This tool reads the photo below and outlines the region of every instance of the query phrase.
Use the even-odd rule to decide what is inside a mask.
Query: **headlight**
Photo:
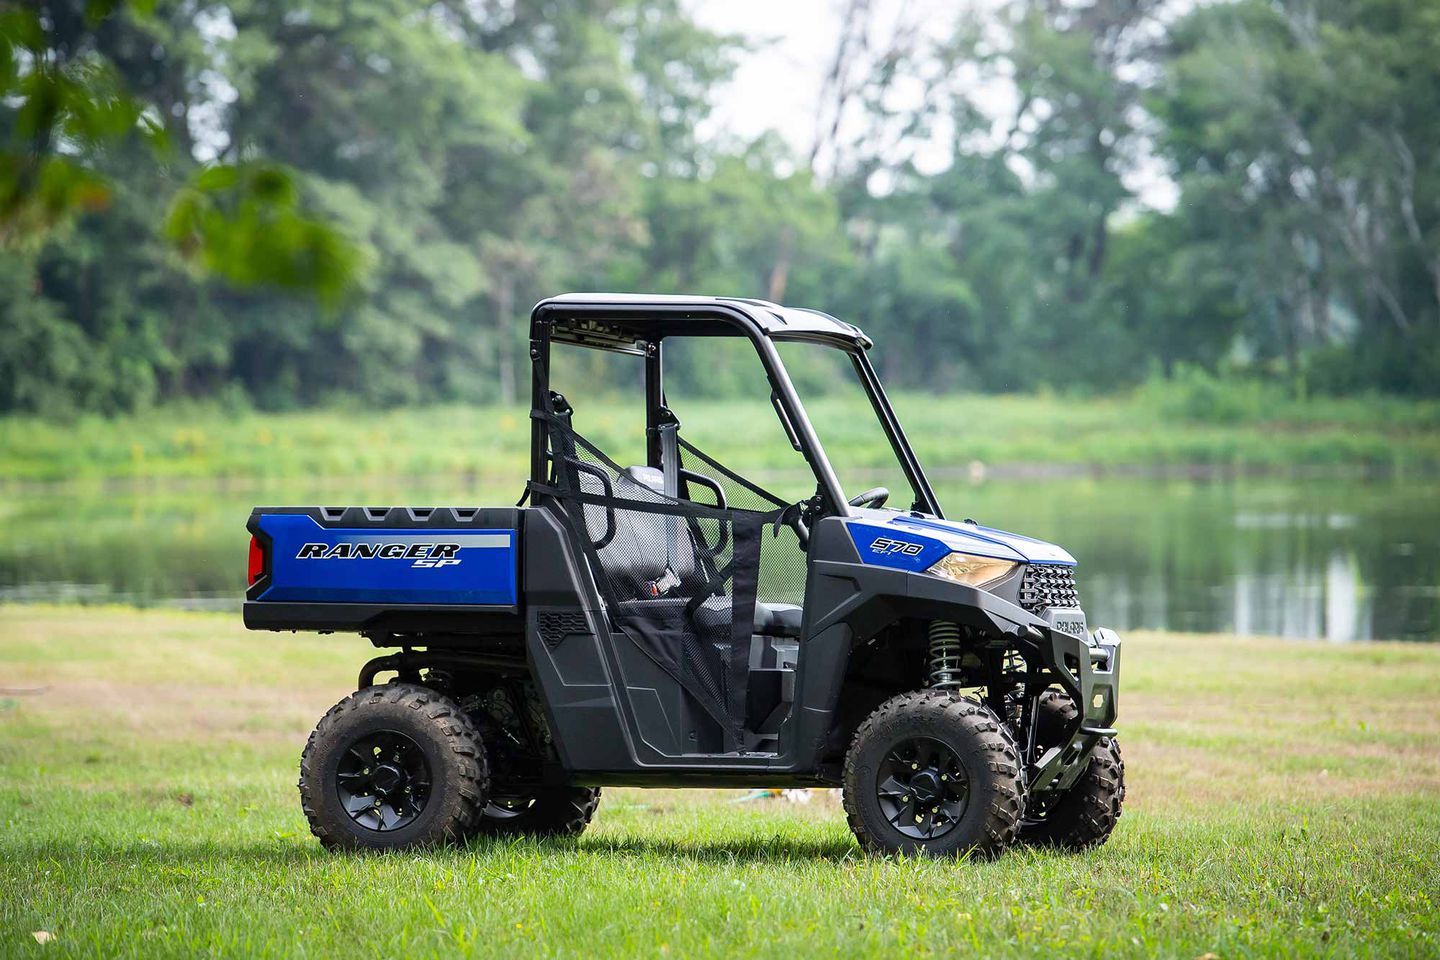
[[[927,573],[970,586],[980,587],[1003,578],[1020,565],[1016,562],[955,552],[951,552],[927,569]]]

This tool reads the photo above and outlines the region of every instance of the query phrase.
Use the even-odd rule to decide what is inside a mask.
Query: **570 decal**
[[[906,541],[897,540],[881,537],[874,540],[869,547],[872,552],[887,555],[897,554],[905,556],[918,556],[924,548],[923,544]]]
[[[459,565],[461,561],[457,555],[462,546],[454,543],[360,543],[305,543],[296,555],[297,560],[355,559],[412,560],[411,566],[417,568],[433,568]]]

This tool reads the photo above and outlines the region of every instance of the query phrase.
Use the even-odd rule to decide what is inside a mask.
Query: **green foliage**
[[[7,409],[35,409],[61,415],[73,411],[77,397],[85,393],[84,375],[86,371],[84,337],[76,327],[59,322],[56,305],[45,298],[35,296],[33,286],[27,287],[28,273],[23,262],[16,260],[0,260],[0,311],[6,318],[5,333],[6,347],[0,354],[0,407]]]
[[[1312,386],[1353,390],[1378,388],[1434,394],[1438,380],[1425,372],[1440,322],[1440,138],[1431,107],[1440,88],[1440,4],[1432,0],[1316,0],[1288,5],[1249,0],[1198,8],[1174,27],[1164,75],[1149,103],[1161,125],[1160,148],[1176,169],[1183,199],[1171,218],[1187,234],[1226,252],[1226,271],[1246,347],[1259,359],[1280,358],[1294,381],[1305,378],[1304,354],[1314,352],[1320,360]],[[1340,355],[1354,352],[1360,361],[1348,375]]]
[[[4,97],[11,128],[0,149],[0,241],[12,246],[62,221],[73,209],[103,209],[110,194],[104,180],[74,156],[77,152],[94,151],[133,132],[158,142],[164,138],[153,117],[145,117],[142,104],[126,95],[117,72],[109,61],[91,51],[63,58],[55,49],[55,39],[38,9],[8,7],[0,11],[0,96]],[[100,4],[92,2],[84,7],[79,29],[87,29],[107,14]]]
[[[1218,424],[1254,423],[1274,419],[1286,405],[1286,390],[1281,385],[1252,378],[1219,377],[1201,367],[1185,364],[1176,368],[1169,378],[1153,378],[1141,387],[1137,394],[1138,401],[1168,418]]]
[[[287,171],[270,165],[243,165],[212,165],[200,171],[190,186],[178,192],[165,221],[164,234],[187,256],[197,260],[205,271],[243,287],[271,285],[287,289],[314,292],[323,303],[333,306],[351,287],[358,268],[359,253],[329,227],[301,214],[294,180]]]
[[[103,169],[109,156],[136,140],[149,145],[152,155],[131,155],[139,161],[168,159],[172,137],[189,133],[169,126],[175,116],[131,88],[153,78],[152,65],[137,62],[128,42],[158,39],[150,0],[87,0],[80,8],[62,2],[0,12],[0,93],[12,126],[0,147],[0,246],[16,247],[41,240],[76,212],[98,212],[112,203],[112,181]],[[313,293],[330,303],[352,285],[357,256],[350,244],[330,226],[303,214],[289,173],[271,165],[253,164],[243,169],[232,165],[201,167],[178,194],[164,231],[183,254],[192,255],[205,271],[244,286],[268,285]],[[182,167],[193,166],[191,157],[179,157]]]
[[[1354,467],[1425,471],[1440,465],[1440,401],[1377,396],[1294,400],[1280,386],[1257,383],[1232,393],[1230,383],[1186,367],[1178,384],[1156,379],[1129,396],[1094,399],[1081,405],[1059,396],[891,394],[908,434],[928,469],[952,469],[969,463],[1157,467],[1203,464],[1237,468]],[[32,416],[0,417],[0,481],[101,481],[123,477],[174,478],[482,476],[509,486],[528,473],[530,422],[524,408],[449,404],[357,414],[349,407],[280,413],[247,410],[239,390],[216,402],[167,406],[118,419],[79,413],[63,424]],[[765,393],[755,390],[758,369],[725,364],[749,399],[714,399],[678,380],[670,400],[694,443],[724,461],[755,470],[806,472],[782,434]],[[558,383],[577,404],[577,425],[603,449],[633,451],[629,463],[643,458],[643,428],[633,375],[627,382],[611,364],[583,363],[566,366]],[[814,422],[827,426],[821,439],[834,463],[861,469],[894,467],[894,457],[863,398],[811,393],[804,402]],[[29,390],[115,390],[117,385],[70,379],[50,387],[50,371],[74,375],[58,362],[10,381]],[[789,352],[785,360],[804,372],[812,368]],[[439,443],[437,433],[461,439]],[[54,357],[71,357],[57,346]]]
[[[1434,396],[1440,379],[1440,327],[1408,333],[1388,329],[1359,339],[1352,343],[1333,343],[1316,348],[1306,357],[1304,372],[1306,382],[1314,391],[1342,395],[1355,395],[1382,389],[1391,393],[1420,397]]]
[[[714,91],[730,75],[743,42],[702,29],[678,0],[558,0],[552,3],[414,5],[400,0],[43,2],[0,10],[0,261],[13,286],[2,319],[16,335],[0,339],[0,411],[128,411],[161,401],[241,393],[262,409],[286,409],[353,398],[371,407],[437,402],[514,403],[524,389],[525,309],[565,288],[711,293],[779,298],[857,321],[878,341],[877,363],[892,386],[918,390],[1112,392],[1181,373],[1173,394],[1223,420],[1257,380],[1284,380],[1289,394],[1392,392],[1433,397],[1440,382],[1440,136],[1429,107],[1440,98],[1440,0],[1242,0],[1173,12],[1163,0],[1080,6],[1025,0],[957,20],[954,35],[932,45],[905,31],[894,49],[848,48],[844,112],[860,130],[803,160],[772,133],[748,142],[704,134]],[[744,393],[744,362],[699,361],[675,372],[703,395]],[[1173,209],[1145,209],[1135,185],[1167,169],[1179,196]],[[944,134],[949,162],[919,168],[908,154],[915,137]],[[795,373],[809,391],[823,391],[831,371],[821,362]],[[1195,368],[1239,379],[1234,398],[1220,385],[1197,386]],[[998,88],[1014,88],[1014,106],[996,107]]]

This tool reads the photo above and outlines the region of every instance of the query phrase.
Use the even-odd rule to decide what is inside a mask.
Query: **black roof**
[[[532,320],[553,320],[552,339],[614,349],[627,349],[626,340],[656,338],[671,335],[736,335],[734,321],[737,315],[749,320],[761,333],[773,339],[827,341],[868,350],[874,343],[856,326],[819,311],[785,306],[757,299],[698,296],[604,293],[568,293],[541,301],[534,309]]]

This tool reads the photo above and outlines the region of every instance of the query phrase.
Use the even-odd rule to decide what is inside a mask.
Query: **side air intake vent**
[[[537,614],[539,632],[543,641],[550,646],[558,645],[566,636],[577,634],[588,634],[590,629],[585,616],[579,613],[541,612]]]

